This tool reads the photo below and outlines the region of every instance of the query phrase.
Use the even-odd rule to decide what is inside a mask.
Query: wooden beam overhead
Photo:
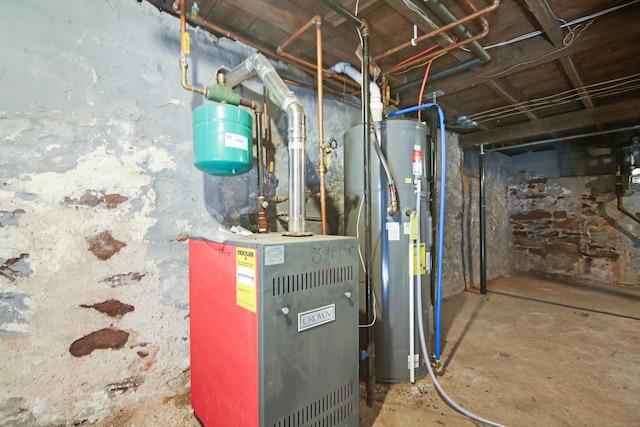
[[[536,137],[554,132],[568,131],[596,125],[604,121],[609,122],[619,122],[629,120],[637,120],[640,115],[640,98],[591,109],[572,112],[541,119],[534,121],[515,124],[491,130],[460,135],[460,143],[462,147],[470,147],[482,144],[490,145],[499,143],[507,146],[513,141],[519,142],[528,138]]]

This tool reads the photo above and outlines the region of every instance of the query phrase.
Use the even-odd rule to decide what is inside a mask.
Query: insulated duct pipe
[[[333,0],[320,0],[337,13],[358,27],[361,32],[363,49],[362,60],[362,70],[366,70],[362,75],[362,110],[364,153],[364,180],[365,222],[364,226],[365,236],[365,272],[366,314],[368,327],[367,332],[368,374],[366,384],[366,400],[367,406],[372,407],[374,402],[375,388],[375,368],[374,364],[375,352],[375,345],[373,325],[372,253],[372,243],[371,192],[371,140],[370,133],[371,123],[370,100],[370,62],[369,41],[370,37],[368,25],[365,21],[352,14],[342,6]]]
[[[374,122],[378,122],[382,121],[383,111],[383,106],[380,89],[375,82],[370,82],[370,94],[371,98],[370,105],[372,117]],[[347,75],[356,82],[361,85],[363,84],[363,77],[360,71],[347,62],[338,62],[330,70],[339,74],[345,74]]]
[[[226,75],[227,83],[230,87],[236,86],[256,73],[264,84],[272,101],[286,113],[288,121],[289,178],[289,208],[288,233],[292,235],[302,235],[306,233],[305,210],[305,147],[306,141],[305,114],[302,106],[291,90],[287,87],[266,57],[261,54],[254,54]]]

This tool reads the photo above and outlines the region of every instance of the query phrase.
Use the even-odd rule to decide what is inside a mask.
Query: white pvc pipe
[[[415,252],[414,241],[411,240],[409,255],[409,328],[409,355],[408,360],[410,372],[410,382],[415,384],[415,368],[414,364],[415,344],[415,333],[414,310],[414,256]]]
[[[420,226],[420,207],[421,199],[420,201],[421,191],[421,181],[420,177],[416,177],[416,212],[417,228],[416,251],[416,260],[417,269],[415,282],[417,287],[420,288],[421,284],[421,248],[420,246],[421,242],[420,235],[421,231]],[[417,314],[422,318],[422,312],[420,309]],[[417,295],[421,298],[421,293]],[[415,316],[414,321],[415,323]]]
[[[382,121],[383,110],[383,106],[380,89],[375,82],[371,81],[370,84],[370,102],[371,114],[374,122],[378,122]],[[347,75],[362,86],[363,81],[363,77],[360,71],[347,62],[338,62],[331,69],[333,72]]]

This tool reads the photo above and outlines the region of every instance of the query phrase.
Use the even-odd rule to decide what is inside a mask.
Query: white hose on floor
[[[421,285],[417,290],[418,317],[419,334],[421,347],[427,366],[429,374],[439,394],[445,402],[457,411],[469,418],[488,425],[496,427],[506,427],[506,426],[490,420],[481,417],[465,409],[459,405],[449,397],[439,383],[431,366],[428,350],[425,340],[424,328],[423,323],[422,298]],[[420,260],[418,260],[418,268],[420,268]]]

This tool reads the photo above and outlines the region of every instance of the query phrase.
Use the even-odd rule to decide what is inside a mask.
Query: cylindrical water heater
[[[376,320],[374,325],[375,349],[375,379],[386,382],[406,382],[410,380],[410,364],[414,362],[415,378],[424,377],[427,372],[426,363],[419,349],[419,334],[417,325],[414,330],[415,339],[414,354],[410,355],[410,323],[409,319],[410,295],[410,269],[418,275],[412,231],[417,225],[408,214],[416,211],[417,197],[414,184],[416,176],[422,179],[422,190],[419,223],[421,271],[423,318],[428,336],[424,338],[430,341],[433,322],[433,312],[430,287],[430,253],[432,245],[431,221],[427,202],[429,186],[426,179],[430,174],[427,151],[427,127],[420,123],[407,120],[386,120],[376,124],[378,138],[395,182],[398,196],[398,213],[393,216],[389,216],[388,183],[382,165],[372,148],[371,164],[372,269],[372,285],[375,295]],[[361,247],[364,247],[364,215],[361,206],[364,194],[363,149],[363,128],[360,124],[345,133],[345,227],[347,236],[359,236]],[[360,280],[361,295],[365,287],[365,276],[361,271]],[[413,257],[414,267],[409,266]]]
[[[229,176],[241,174],[249,171],[252,167],[252,118],[250,113],[238,107],[229,104],[213,103],[198,107],[194,110],[193,119],[194,165],[203,172],[218,176]]]

